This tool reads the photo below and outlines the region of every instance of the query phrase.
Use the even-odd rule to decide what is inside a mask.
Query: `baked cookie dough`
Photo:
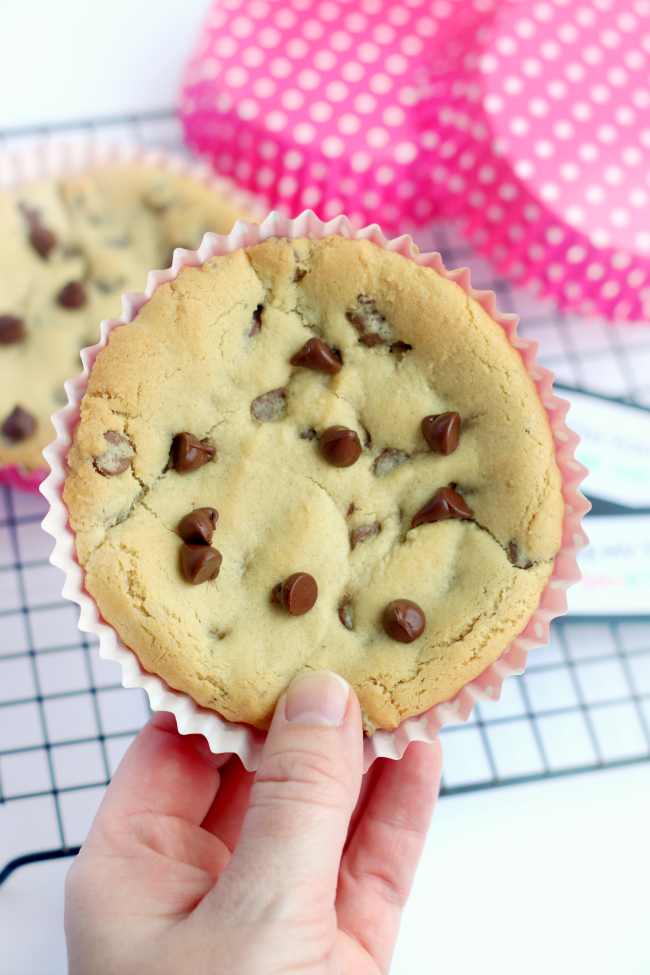
[[[359,694],[366,732],[390,728],[446,699],[495,660],[528,622],[553,567],[565,508],[549,423],[532,382],[500,326],[457,285],[403,257],[366,242],[334,238],[318,241],[276,239],[214,259],[159,288],[132,324],[116,329],[94,365],[69,457],[66,500],[88,592],[146,669],[229,719],[267,728],[279,695],[298,671],[329,668],[345,677]],[[198,553],[205,582],[194,585],[186,538]]]
[[[98,341],[100,321],[121,314],[121,293],[144,290],[149,270],[169,266],[174,247],[197,248],[205,231],[229,233],[237,218],[250,216],[206,187],[167,171],[143,166],[114,165],[92,169],[78,176],[38,182],[11,192],[0,191],[0,463],[21,463],[29,470],[46,466],[40,450],[56,436],[49,416],[67,402],[62,383],[80,371],[79,350]]]

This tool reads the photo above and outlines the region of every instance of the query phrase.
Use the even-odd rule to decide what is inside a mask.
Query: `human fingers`
[[[438,741],[433,745],[415,742],[410,744],[401,761],[387,761],[380,773],[366,807],[342,860],[336,905],[339,927],[364,947],[374,960],[382,973],[388,972],[403,908],[409,893],[424,843],[439,789],[442,764],[442,752]]]
[[[232,853],[239,838],[244,817],[248,807],[250,791],[254,780],[254,773],[246,771],[238,757],[234,755],[227,764],[220,769],[221,782],[216,796],[202,824],[203,828],[219,838]]]
[[[230,754],[216,756],[211,753],[203,736],[195,735],[183,736],[177,733],[175,717],[165,711],[153,715],[129,747],[114,775],[97,814],[96,821],[101,821],[105,817],[126,816],[147,812],[177,817],[195,824],[201,824],[219,787],[220,778],[219,768],[229,760]]]
[[[307,672],[295,678],[278,704],[251,792],[240,839],[229,864],[214,892],[215,902],[226,896],[231,904],[239,902],[247,915],[264,913],[274,905],[283,904],[283,915],[295,920],[308,915],[326,918],[333,908],[340,859],[352,810],[357,798],[361,779],[363,743],[360,710],[355,693],[342,678],[328,672]]]
[[[363,774],[359,795],[349,825],[345,848],[349,845],[359,822],[364,812],[377,780],[384,764],[389,759],[377,758],[372,764],[367,772]]]

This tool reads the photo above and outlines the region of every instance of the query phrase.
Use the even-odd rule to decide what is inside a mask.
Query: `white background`
[[[650,971],[647,912],[647,885],[650,862],[650,766],[643,766],[448,798],[440,802],[398,944],[393,974],[514,975],[634,975]],[[206,5],[199,0],[0,0],[0,129],[44,121],[71,120],[168,107],[175,103],[181,67],[196,36]],[[62,925],[62,884],[67,861],[21,869],[0,890],[0,975],[62,975],[66,970]]]
[[[182,66],[196,38],[208,4],[205,0],[34,0],[0,0],[0,128],[15,127],[47,121],[78,120],[124,113],[174,107],[176,102]]]

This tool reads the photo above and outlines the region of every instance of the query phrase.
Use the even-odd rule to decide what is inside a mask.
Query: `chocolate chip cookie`
[[[297,673],[309,669],[333,669],[353,684],[361,703],[366,733],[389,728],[449,697],[493,662],[525,626],[553,569],[565,508],[549,422],[529,375],[501,328],[460,287],[427,268],[367,242],[332,238],[320,241],[271,239],[262,244],[209,260],[202,268],[184,268],[174,282],[160,287],[131,324],[116,329],[94,365],[69,457],[70,471],[65,494],[87,590],[144,667],[228,719],[267,728],[280,693]]]
[[[93,169],[79,176],[34,183],[9,193],[0,191],[0,442],[0,463],[21,463],[29,470],[45,466],[40,450],[55,437],[50,415],[67,402],[62,383],[81,370],[80,349],[98,340],[101,320],[121,314],[121,294],[144,289],[149,269],[169,266],[174,247],[197,248],[205,231],[229,232],[236,219],[246,214],[204,186],[160,169],[120,165]]]

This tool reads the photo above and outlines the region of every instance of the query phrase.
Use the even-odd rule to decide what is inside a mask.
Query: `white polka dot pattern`
[[[650,319],[650,0],[524,0],[504,7],[481,51],[465,55],[463,78],[444,79],[449,101],[429,122],[447,148],[447,157],[430,174],[440,207],[447,215],[464,217],[465,229],[476,246],[499,266],[500,270],[537,293],[553,297],[561,306],[589,314],[597,312],[616,320]],[[486,117],[491,134],[487,140],[481,127]]]
[[[438,78],[451,71],[461,71],[464,56],[493,17],[494,0],[280,0],[221,0],[210,12],[196,54],[186,70],[181,116],[190,146],[278,211],[291,216],[310,205],[325,219],[344,211],[360,225],[378,221],[388,230],[407,222],[424,223],[433,213],[430,171],[443,151],[435,132],[421,125],[416,106],[424,99],[435,103]],[[297,150],[288,180],[287,154]]]

